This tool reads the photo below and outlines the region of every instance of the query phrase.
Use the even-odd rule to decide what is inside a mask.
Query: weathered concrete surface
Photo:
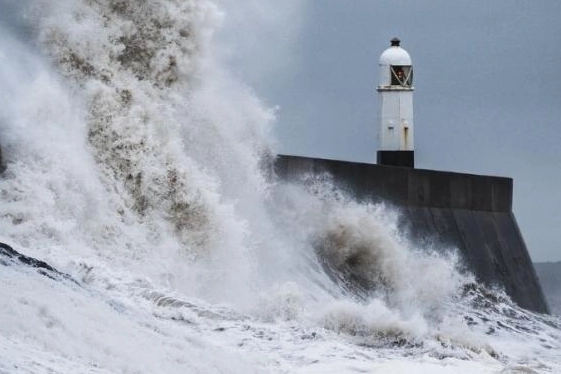
[[[306,175],[330,174],[335,184],[361,201],[389,202],[401,211],[401,227],[414,241],[427,241],[447,247],[454,247],[459,250],[468,269],[475,274],[478,280],[488,285],[502,285],[513,300],[522,307],[546,314],[549,310],[521,233],[511,210],[513,181],[509,178],[486,176],[359,163],[290,156],[278,156],[275,165],[276,174],[284,180],[297,180]]]

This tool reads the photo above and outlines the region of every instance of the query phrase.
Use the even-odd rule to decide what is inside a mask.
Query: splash
[[[124,200],[114,202],[116,210],[123,216],[127,210],[140,217],[158,215],[172,224],[182,242],[194,248],[204,247],[211,240],[209,226],[218,225],[209,206],[218,202],[212,194],[215,189],[210,182],[204,189],[192,181],[204,179],[204,175],[182,151],[189,146],[182,141],[180,131],[182,124],[176,113],[185,103],[190,81],[195,81],[204,52],[197,54],[197,50],[205,47],[203,19],[212,17],[212,8],[200,2],[139,2],[115,1],[83,2],[75,1],[65,4],[66,22],[61,23],[59,18],[40,17],[40,40],[63,75],[72,80],[75,86],[82,90],[86,107],[87,140],[106,185],[122,191]],[[58,5],[40,2],[34,12],[38,14],[58,14]]]
[[[12,85],[16,94],[5,112],[5,144],[9,169],[3,190],[14,209],[6,211],[4,218],[20,227],[6,235],[34,252],[41,246],[54,259],[65,261],[64,246],[82,249],[80,254],[95,262],[100,257],[142,269],[169,282],[209,284],[229,280],[246,290],[242,274],[252,266],[247,253],[253,244],[247,234],[248,219],[239,212],[265,196],[267,187],[261,168],[263,159],[272,153],[268,134],[273,115],[245,88],[227,75],[215,62],[209,49],[215,25],[222,15],[212,3],[203,1],[75,1],[63,3],[32,1],[26,15],[33,23],[41,51],[26,51],[12,60],[34,60],[31,78],[22,73]],[[194,262],[208,263],[188,275],[175,268]],[[27,139],[28,132],[43,133],[38,139]],[[213,263],[220,271],[206,271]],[[23,70],[14,65],[13,70],[19,73]],[[29,91],[36,95],[29,100]],[[217,108],[216,102],[226,103]]]
[[[166,362],[166,372],[205,371],[202,366],[185,362],[185,344],[199,354],[211,345],[223,360],[212,367],[219,371],[249,371],[247,366],[265,368],[275,361],[284,372],[310,368],[318,354],[323,362],[346,362],[350,356],[367,364],[380,357],[371,348],[392,350],[394,357],[427,355],[432,359],[491,360],[502,368],[509,358],[498,350],[500,334],[515,334],[555,348],[556,324],[518,309],[498,292],[481,289],[469,274],[462,273],[453,248],[421,248],[405,239],[397,226],[397,213],[383,205],[358,204],[325,180],[308,180],[297,186],[276,181],[270,167],[275,150],[271,130],[275,116],[248,87],[238,81],[218,57],[214,35],[226,15],[208,0],[71,0],[63,2],[33,0],[24,5],[27,23],[22,41],[11,32],[0,33],[1,139],[8,167],[0,179],[2,239],[23,253],[44,261],[74,281],[49,283],[12,263],[0,274],[6,283],[19,285],[28,277],[41,295],[26,287],[0,318],[6,348],[16,356],[17,347],[35,345],[59,358],[80,357],[66,367],[85,372],[147,370]],[[128,332],[115,344],[105,344],[114,328]],[[135,354],[154,344],[158,349],[136,363]],[[250,356],[251,365],[231,359],[240,349]],[[29,330],[14,318],[20,310],[31,319]],[[66,343],[51,347],[53,332]],[[531,331],[522,331],[524,319],[532,321]],[[68,310],[77,310],[76,317],[65,319]],[[206,363],[215,360],[212,354],[202,354]],[[11,300],[9,289],[4,288],[3,299]],[[93,344],[80,345],[82,335]],[[56,294],[54,303],[42,296]]]

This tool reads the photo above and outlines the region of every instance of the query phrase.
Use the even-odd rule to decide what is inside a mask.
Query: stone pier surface
[[[282,180],[295,181],[307,175],[330,174],[335,185],[361,201],[386,202],[396,207],[400,212],[400,227],[414,241],[429,241],[444,247],[454,247],[458,249],[468,269],[473,272],[479,281],[489,286],[500,285],[517,304],[527,309],[548,314],[548,307],[522,236],[512,210],[513,180],[509,178],[410,168],[281,155],[275,161],[275,172]]]

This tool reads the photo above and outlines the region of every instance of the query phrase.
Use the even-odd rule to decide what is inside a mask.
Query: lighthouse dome
[[[385,50],[380,57],[379,64],[382,65],[395,65],[408,66],[412,65],[411,58],[408,52],[402,48],[398,45],[396,46],[392,46]]]
[[[413,73],[412,62],[409,53],[400,46],[400,40],[396,38],[391,40],[391,46],[382,53],[379,60],[380,72],[379,89],[387,89],[412,90]]]

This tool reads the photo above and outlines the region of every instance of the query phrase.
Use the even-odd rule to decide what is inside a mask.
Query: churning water
[[[0,139],[7,168],[0,180],[2,241],[26,255],[41,259],[68,276],[46,270],[39,272],[16,261],[1,260],[0,372],[43,373],[327,373],[360,372],[383,373],[561,373],[561,333],[558,320],[521,310],[499,291],[480,288],[469,274],[461,273],[453,249],[419,248],[398,232],[396,213],[382,205],[358,204],[330,185],[328,178],[308,179],[298,186],[276,181],[270,165],[275,153],[271,127],[276,116],[244,85],[237,81],[217,57],[214,34],[226,15],[208,0],[30,0],[23,3],[1,1],[3,14],[0,36]]]

